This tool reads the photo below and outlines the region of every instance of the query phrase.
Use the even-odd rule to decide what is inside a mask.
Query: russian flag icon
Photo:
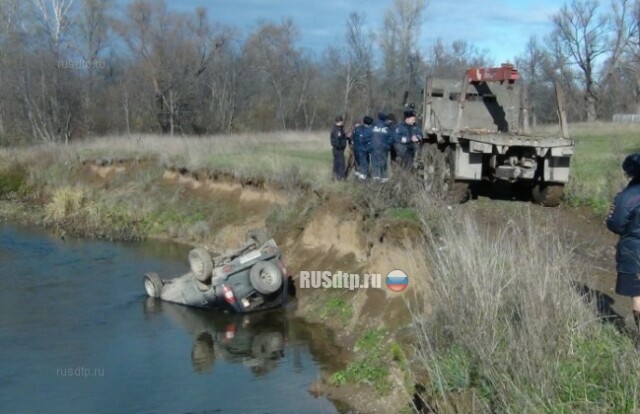
[[[406,273],[401,270],[392,270],[386,277],[385,283],[390,290],[394,292],[401,292],[407,288],[408,284],[408,277]]]

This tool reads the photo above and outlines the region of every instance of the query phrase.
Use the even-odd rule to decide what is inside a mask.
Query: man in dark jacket
[[[352,137],[357,166],[356,177],[363,180],[367,178],[369,174],[369,167],[372,149],[372,127],[373,119],[366,115],[363,119],[363,123],[356,127]]]
[[[395,142],[394,146],[398,157],[403,168],[408,169],[412,168],[415,155],[418,146],[423,139],[423,134],[421,129],[416,124],[416,114],[414,110],[409,108],[404,111],[404,122],[400,124],[396,130],[395,137]]]
[[[387,116],[387,121],[386,121],[391,137],[390,136],[391,141],[389,150],[391,163],[397,160],[397,154],[395,150],[395,141],[396,133],[398,126],[397,119],[393,113],[389,113]]]
[[[617,270],[616,293],[631,297],[633,301],[633,314],[636,325],[640,329],[640,152],[626,157],[622,165],[622,169],[631,180],[623,191],[617,194],[606,221],[607,228],[620,236],[616,251],[616,266]]]
[[[387,116],[383,111],[378,114],[378,119],[373,126],[372,135],[372,159],[371,172],[372,178],[376,181],[380,181],[384,182],[388,181],[387,170],[387,162],[391,145],[393,145],[392,139],[393,135],[390,131],[387,121]]]
[[[344,151],[346,147],[347,139],[344,129],[344,125],[342,116],[337,116],[335,119],[335,123],[330,135],[333,157],[333,176],[334,180],[344,180],[345,176],[345,164]]]

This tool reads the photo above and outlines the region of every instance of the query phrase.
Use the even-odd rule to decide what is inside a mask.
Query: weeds
[[[114,240],[140,240],[146,235],[140,219],[125,209],[109,207],[103,203],[95,201],[87,190],[81,187],[73,187],[65,186],[54,191],[51,201],[45,206],[44,217],[44,224],[75,236]]]
[[[372,329],[364,332],[362,336],[356,342],[354,348],[356,355],[356,359],[344,370],[339,371],[333,374],[332,379],[333,384],[339,386],[347,383],[366,384],[373,386],[379,393],[386,394],[391,390],[391,384],[388,378],[389,372],[387,365],[388,357],[388,352],[385,341],[386,331],[382,329]]]
[[[589,273],[584,264],[574,256],[571,239],[559,233],[553,223],[535,224],[530,216],[523,216],[519,222],[510,221],[500,230],[480,227],[472,218],[443,212],[439,223],[440,234],[436,236],[424,225],[430,242],[426,253],[432,268],[433,282],[429,290],[421,291],[423,307],[413,306],[411,310],[418,333],[416,355],[421,367],[425,369],[430,380],[429,394],[435,405],[445,404],[457,391],[474,390],[493,412],[558,412],[593,411],[620,412],[626,404],[621,395],[638,402],[640,382],[635,375],[640,365],[631,353],[630,341],[612,328],[599,323],[593,304],[587,302],[573,286],[584,282],[576,278]],[[604,356],[603,360],[595,362],[596,355]]]
[[[17,164],[13,164],[5,167],[0,167],[0,197],[14,193],[19,193],[25,188],[27,176],[27,170],[21,165]]]

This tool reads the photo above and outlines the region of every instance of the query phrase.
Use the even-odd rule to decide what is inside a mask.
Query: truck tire
[[[281,286],[283,282],[283,276],[281,270],[274,263],[266,261],[257,262],[251,269],[249,275],[251,284],[257,292],[267,295],[276,292]]]
[[[443,154],[443,167],[441,171],[442,193],[446,201],[455,204],[462,203],[470,199],[469,183],[457,181],[455,179],[455,153],[452,147],[447,147]]]
[[[540,204],[546,207],[555,207],[559,205],[561,201],[563,195],[564,189],[564,185],[560,184],[544,184],[540,183],[535,185],[532,190],[532,198],[535,203]]]
[[[154,298],[160,298],[161,293],[163,288],[163,283],[158,274],[156,273],[146,273],[143,278],[144,286],[145,290],[148,296]]]
[[[421,168],[420,173],[425,191],[429,193],[436,192],[438,187],[436,177],[437,177],[436,173],[439,155],[439,151],[435,143],[427,143],[421,148],[420,157],[420,162]]]
[[[209,253],[203,248],[196,248],[189,251],[188,258],[191,270],[194,273],[196,278],[201,282],[206,283],[211,276],[213,269],[213,262],[211,257]]]

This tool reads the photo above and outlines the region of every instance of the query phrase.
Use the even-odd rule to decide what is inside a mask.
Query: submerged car
[[[251,238],[242,248],[213,258],[206,249],[199,247],[190,251],[188,257],[191,271],[179,277],[167,280],[162,280],[157,273],[148,273],[144,275],[144,286],[148,296],[166,301],[184,305],[202,308],[212,308],[239,313],[247,313],[277,307],[285,303],[288,292],[288,279],[286,275],[286,268],[282,260],[280,250],[273,239],[262,243],[256,238]]]

